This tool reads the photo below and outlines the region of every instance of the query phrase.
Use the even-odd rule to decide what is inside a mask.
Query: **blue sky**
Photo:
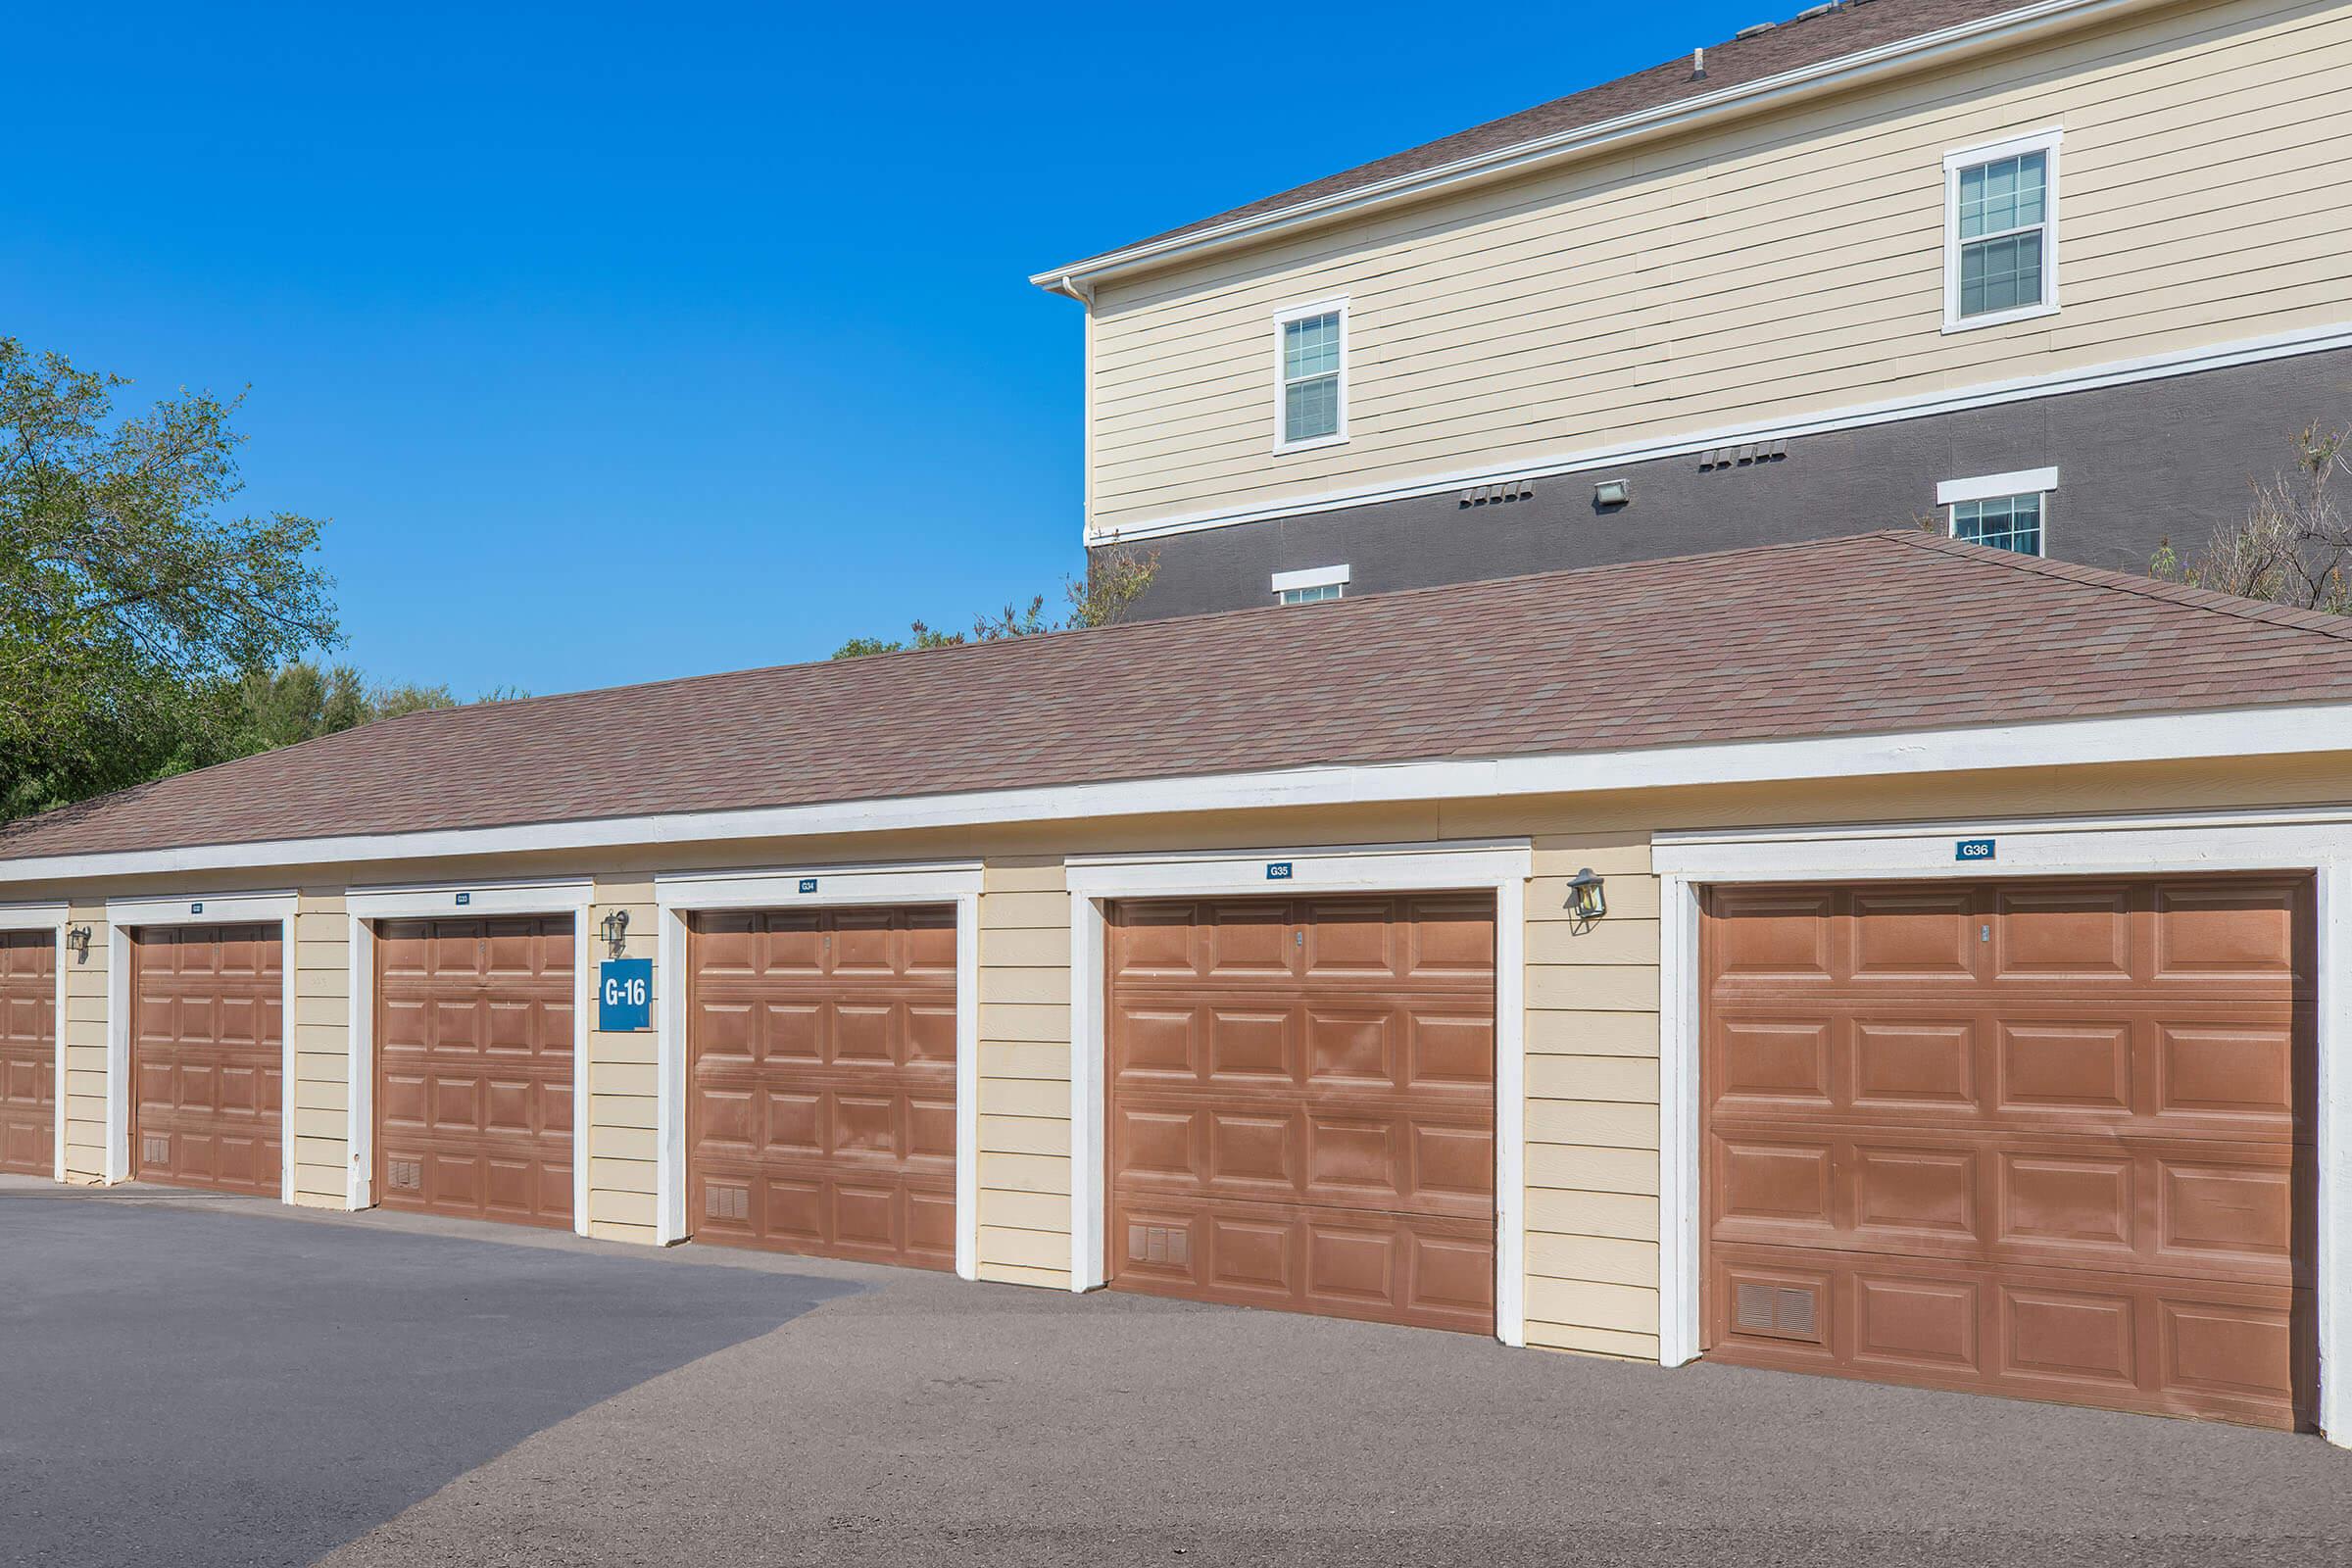
[[[1799,7],[1298,6],[1129,8],[606,6],[193,7],[24,8],[11,24],[10,173],[0,184],[0,330],[137,379],[129,397],[246,387],[248,507],[324,514],[352,660],[376,678],[553,691],[825,656],[849,634],[967,623],[974,611],[1054,588],[1080,564],[1080,310],[1025,284],[1034,271],[1646,65]]]

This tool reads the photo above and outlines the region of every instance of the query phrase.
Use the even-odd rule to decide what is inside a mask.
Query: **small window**
[[[1950,537],[1963,541],[2038,557],[2045,553],[2046,499],[2058,486],[2058,470],[2052,466],[1944,481],[1937,486],[1936,502],[1948,509]]]
[[[1953,505],[1951,530],[1955,539],[2033,556],[2042,555],[2042,497],[2036,493],[1958,503]]]
[[[1342,564],[1273,573],[1270,586],[1279,603],[1285,605],[1297,605],[1342,599],[1350,574],[1349,565]]]
[[[1277,450],[1340,443],[1346,439],[1346,366],[1347,303],[1326,302],[1277,313],[1279,389],[1277,415]]]
[[[2056,188],[2058,132],[2053,132],[1947,157],[1946,330],[1992,324],[2050,313],[2056,309]]]

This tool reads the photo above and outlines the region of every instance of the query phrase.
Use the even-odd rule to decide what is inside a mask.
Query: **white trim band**
[[[1938,482],[1936,490],[1936,505],[1941,506],[2019,495],[2054,492],[2058,488],[2059,471],[2054,466]]]
[[[64,856],[0,862],[0,884],[189,871],[623,847],[634,848],[1164,813],[1564,794],[1836,777],[1901,777],[1947,771],[2352,752],[2352,703],[2198,710],[1908,732],[1495,758],[1327,766],[580,821]]]
[[[1548,478],[1700,453],[1717,447],[1803,437],[2148,381],[2352,347],[2352,323],[2340,322],[2216,345],[2194,347],[2079,368],[1951,389],[1940,388],[1791,418],[1748,421],[1689,434],[1621,442],[1402,480],[1319,491],[1269,501],[1102,526],[1090,515],[1083,542],[1098,547],[1438,495],[1497,481]]]

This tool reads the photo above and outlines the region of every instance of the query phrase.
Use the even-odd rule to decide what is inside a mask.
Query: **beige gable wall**
[[[1107,529],[1392,487],[1469,470],[1498,473],[1564,456],[2352,321],[2352,205],[2340,200],[2340,168],[2352,148],[2352,7],[2236,0],[2170,9],[1874,89],[1130,280],[1102,284],[1090,336],[1092,523]],[[2059,315],[1946,335],[1941,330],[1944,153],[2063,122]],[[1349,441],[1344,446],[1274,456],[1275,309],[1337,294],[1351,298]]]

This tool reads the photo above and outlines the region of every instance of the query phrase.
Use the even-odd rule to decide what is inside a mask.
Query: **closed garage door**
[[[553,1227],[569,1227],[573,1214],[574,931],[568,915],[384,922],[376,937],[376,1194],[384,1206]]]
[[[1176,901],[1122,904],[1109,912],[1107,997],[1109,1212],[1106,1269],[1115,1287],[1154,1294],[1474,1332],[1493,1332],[1494,1313],[1494,932],[1493,896],[1446,895],[1325,900]]]
[[[50,1176],[55,1170],[55,1112],[56,937],[49,931],[0,931],[0,1171]]]
[[[2278,878],[1713,890],[1704,914],[1706,1333],[1714,1359],[2092,1404],[2288,1426],[2308,1418],[2313,1376],[2312,1204],[2313,947],[2308,881]]]
[[[131,1149],[136,1176],[142,1180],[275,1196],[281,1193],[283,972],[279,928],[274,925],[149,928],[133,932],[132,1107]]]
[[[954,1268],[956,1245],[956,918],[953,907],[860,908],[700,914],[691,930],[689,1206],[697,1240],[946,1269]]]

